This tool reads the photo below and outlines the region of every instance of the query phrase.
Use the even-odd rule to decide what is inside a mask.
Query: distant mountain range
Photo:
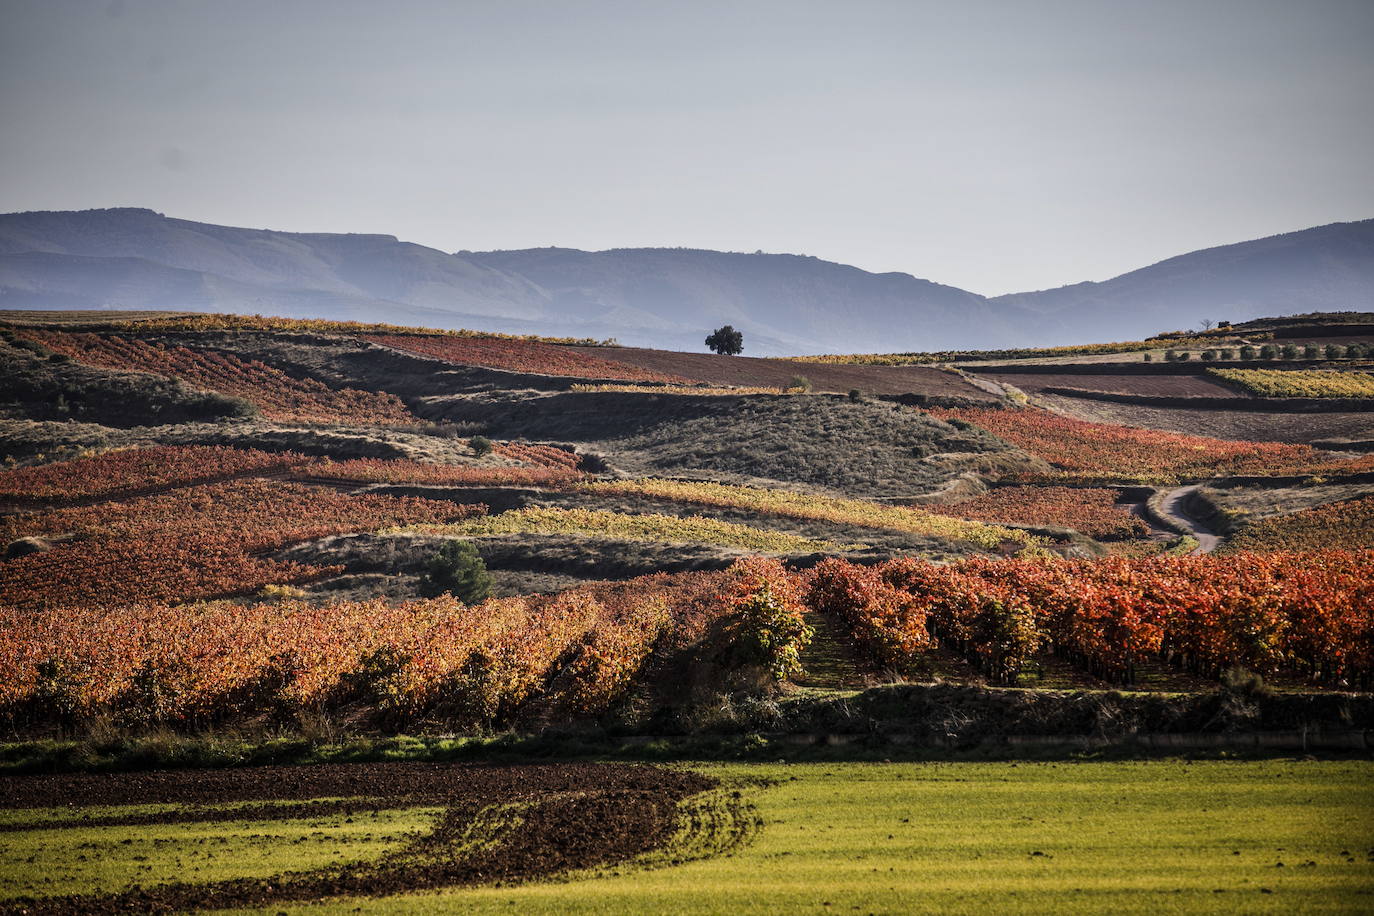
[[[1185,254],[1107,281],[989,298],[901,273],[877,274],[807,256],[684,249],[618,249],[595,253],[563,248],[447,253],[382,235],[294,233],[227,227],[169,218],[150,210],[126,209],[0,214],[0,309],[165,309],[272,314],[616,339],[630,345],[699,350],[708,330],[728,322],[745,332],[746,351],[755,355],[1005,347],[1132,339],[1212,318],[1237,322],[1266,315],[1335,310],[1366,310],[1374,306],[1374,220],[1342,223]]]

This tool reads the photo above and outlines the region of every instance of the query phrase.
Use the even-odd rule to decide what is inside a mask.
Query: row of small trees
[[[1249,345],[1233,348],[1205,349],[1198,355],[1202,361],[1232,361],[1238,358],[1243,361],[1263,360],[1268,361],[1277,360],[1360,359],[1369,358],[1371,351],[1370,345],[1362,343],[1353,343],[1347,346],[1329,344],[1324,347],[1309,344],[1301,347],[1294,344],[1277,345],[1267,344],[1257,348]],[[1192,356],[1192,352],[1170,349],[1165,352],[1164,360],[1169,362],[1188,361]],[[1144,353],[1144,361],[1153,361],[1153,354]]]

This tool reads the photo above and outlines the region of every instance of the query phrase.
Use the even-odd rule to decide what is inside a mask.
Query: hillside
[[[0,307],[11,309],[169,309],[328,318],[577,337],[612,338],[631,346],[701,351],[705,331],[728,322],[742,329],[751,355],[1018,347],[1139,338],[1166,328],[1195,326],[1203,317],[1238,321],[1269,314],[1364,308],[1374,299],[1374,220],[1334,225],[1187,254],[1107,281],[987,299],[977,294],[896,272],[878,274],[808,256],[683,249],[625,249],[591,252],[562,248],[448,253],[383,235],[300,233],[227,227],[169,218],[148,209],[12,213],[0,217]]]
[[[1087,282],[1051,290],[1005,295],[990,300],[997,304],[1023,308],[1062,329],[1064,343],[1089,339],[1125,339],[1121,329],[1139,329],[1139,317],[1147,314],[1155,329],[1197,327],[1202,319],[1241,321],[1277,314],[1368,309],[1374,301],[1374,220],[1330,225],[1189,253],[1101,282]]]
[[[858,349],[886,346],[895,338],[935,348],[974,337],[1010,343],[1019,331],[977,295],[897,273],[877,274],[808,257],[668,249],[584,252],[561,249],[451,254],[382,235],[305,234],[225,227],[168,218],[145,209],[75,211],[0,215],[0,304],[7,308],[162,308],[363,320],[595,338],[615,337],[625,344],[700,350],[705,330],[730,322],[746,332],[752,353],[779,354],[836,349],[838,340]]]

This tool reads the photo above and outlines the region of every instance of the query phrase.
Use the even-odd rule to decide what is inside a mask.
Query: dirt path
[[[1189,496],[1198,489],[1198,485],[1192,485],[1177,488],[1167,493],[1159,504],[1159,512],[1169,520],[1188,529],[1199,545],[1191,554],[1196,555],[1211,553],[1222,543],[1222,538],[1210,528],[1186,512],[1183,506]]]

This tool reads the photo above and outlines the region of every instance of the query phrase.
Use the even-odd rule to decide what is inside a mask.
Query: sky
[[[807,254],[876,271],[900,271],[989,295],[1103,279],[1186,251],[1374,215],[1374,0],[1140,0],[728,2],[232,0],[0,0],[0,212],[141,205],[182,219],[283,230],[386,233],[448,251],[561,246],[589,249],[669,246]]]

